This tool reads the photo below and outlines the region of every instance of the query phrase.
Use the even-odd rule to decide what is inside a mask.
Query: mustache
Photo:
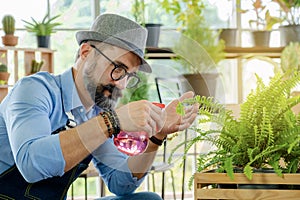
[[[98,90],[98,88],[102,90],[100,91],[103,92],[106,90],[110,92],[112,94],[115,90],[119,90],[117,87],[111,84],[107,84],[109,85],[102,85],[101,88],[97,87]]]
[[[99,92],[103,94],[106,90],[107,91],[111,94],[110,97],[112,99],[116,99],[122,96],[122,92],[119,88],[112,84],[109,84],[105,85],[101,85],[101,87],[97,87],[96,92],[97,93]]]
[[[122,95],[122,91],[114,85],[111,84],[103,85],[102,84],[97,86],[95,96],[95,102],[99,107],[106,108],[114,108],[118,100]],[[104,94],[107,90],[110,94],[109,96],[104,95]]]

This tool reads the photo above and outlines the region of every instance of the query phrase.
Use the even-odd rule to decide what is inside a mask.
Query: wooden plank
[[[54,69],[53,71],[53,65],[54,61],[53,54],[52,52],[41,52],[41,58],[44,62],[43,67],[42,66],[41,71],[49,71],[47,72],[53,73]]]
[[[207,199],[226,199],[245,200],[287,200],[285,199],[294,200],[299,200],[300,194],[300,190],[281,190],[253,189],[254,190],[247,189],[200,189],[202,190],[197,190],[197,193],[195,193],[196,199],[195,197],[196,200]]]
[[[225,57],[228,59],[232,59],[250,55],[251,54],[257,56],[267,56],[271,58],[279,58],[281,57],[281,53],[284,48],[285,47],[227,47],[224,49],[225,53]],[[145,57],[149,59],[168,59],[176,57],[176,54],[172,52],[172,48],[151,48],[147,47]]]
[[[251,181],[242,173],[234,173],[234,180],[231,180],[226,173],[212,173],[208,172],[206,173],[194,173],[194,194],[195,200],[206,199],[219,199],[254,200],[274,200],[293,199],[291,200],[299,199],[300,195],[300,190],[296,190],[288,189],[288,185],[300,185],[300,174],[283,174],[283,177],[279,177],[276,173],[254,173]],[[238,189],[212,188],[212,184],[232,184],[236,185],[243,184],[264,184],[267,186],[274,185],[278,185],[287,186],[279,189]]]
[[[246,54],[255,53],[261,53],[280,54],[284,48],[285,47],[226,47],[225,50],[226,53],[248,53]]]
[[[14,72],[13,70],[14,78],[14,82],[17,82],[19,78],[19,75],[18,77],[19,73],[19,69],[18,71],[19,67],[18,56],[18,51],[14,51]]]
[[[252,55],[255,56],[266,56],[272,58],[279,58],[281,57],[281,53],[284,47],[226,47],[225,50],[225,57],[230,59],[235,58]]]
[[[0,63],[6,64],[7,65],[8,61],[7,58],[8,60],[7,56],[7,52],[9,52],[5,49],[0,49]]]
[[[242,173],[235,173],[234,176],[234,180],[231,180],[226,173],[196,173],[195,176],[195,182],[200,183],[211,183],[209,184],[218,183],[229,183],[238,184],[236,183],[243,184],[287,184],[300,185],[300,174],[284,174],[283,177],[279,177],[277,174],[271,173],[255,173],[253,174],[253,178],[254,179],[250,180]]]
[[[52,53],[56,51],[46,48],[24,48],[14,47],[6,46],[4,47],[0,47],[0,51],[8,51],[6,50],[19,51],[34,52],[45,52]]]
[[[7,86],[2,86],[1,84],[0,89],[0,103],[2,101],[7,94],[8,92],[8,86],[6,85]]]

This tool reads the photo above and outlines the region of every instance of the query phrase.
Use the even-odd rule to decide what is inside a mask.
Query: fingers
[[[180,97],[179,98],[180,103],[181,102],[186,99],[194,97],[194,92],[190,91],[185,93]]]
[[[181,117],[180,122],[178,126],[178,131],[179,131],[189,128],[192,123],[193,123],[197,116],[199,105],[200,104],[195,104],[191,106],[185,108],[185,115]]]
[[[156,132],[160,131],[162,128],[164,124],[164,113],[162,108],[156,105],[151,103],[151,107],[153,112],[152,113],[151,118],[154,120],[155,124],[154,134],[156,134]]]

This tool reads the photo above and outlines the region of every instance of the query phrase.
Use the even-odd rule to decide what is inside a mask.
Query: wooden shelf
[[[280,58],[282,50],[285,48],[283,47],[246,47],[248,48],[242,47],[226,47],[225,50],[226,54],[226,58],[236,58],[248,55],[257,55],[266,56],[272,58]]]
[[[245,56],[251,55],[256,56],[260,55],[261,56],[266,56],[272,58],[280,58],[282,50],[285,48],[283,47],[226,47],[225,50],[225,55],[226,59],[239,58]],[[176,57],[176,54],[172,52],[173,51],[169,48],[146,48],[146,52],[145,57],[148,59],[168,59]]]
[[[8,52],[12,52],[13,56],[13,61],[14,65],[13,70],[14,78],[14,82],[18,81],[19,77],[18,70],[19,72],[19,63],[20,59],[24,59],[24,68],[25,74],[23,75],[29,74],[29,73],[31,69],[31,63],[33,59],[37,59],[36,58],[39,53],[42,61],[43,59],[44,63],[44,64],[41,70],[42,71],[47,71],[51,73],[53,73],[54,56],[53,55],[55,51],[47,48],[26,48],[8,47],[4,46],[6,47],[0,47],[0,62],[6,64],[8,63],[8,56],[2,56],[3,54],[8,55]],[[24,57],[20,55],[23,53]]]
[[[150,47],[152,48],[147,47],[146,50],[145,58],[150,59],[170,59],[176,57],[176,54],[172,52],[173,51],[169,48],[156,48]]]
[[[53,73],[54,63],[54,52],[56,51],[46,48],[23,48],[4,46],[6,47],[0,47],[0,63],[3,63],[9,66],[12,65],[12,67],[9,67],[10,71],[9,71],[13,79],[12,83],[9,84],[13,84],[12,85],[18,81],[21,77],[25,76],[30,73],[31,69],[31,64],[32,60],[39,58],[44,61],[43,68],[42,66],[41,71],[47,71],[51,73]],[[5,97],[8,91],[8,87],[11,87],[11,85],[9,86],[4,86],[0,87],[1,91],[0,92],[0,102]],[[24,74],[19,74],[19,71],[20,67],[23,67]],[[23,66],[19,66],[21,62]]]

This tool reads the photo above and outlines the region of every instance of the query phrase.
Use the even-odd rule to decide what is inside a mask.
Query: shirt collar
[[[62,73],[61,76],[61,80],[62,96],[65,112],[69,112],[73,109],[79,107],[83,107],[83,106],[80,100],[75,84],[73,77],[72,68],[71,68]]]

